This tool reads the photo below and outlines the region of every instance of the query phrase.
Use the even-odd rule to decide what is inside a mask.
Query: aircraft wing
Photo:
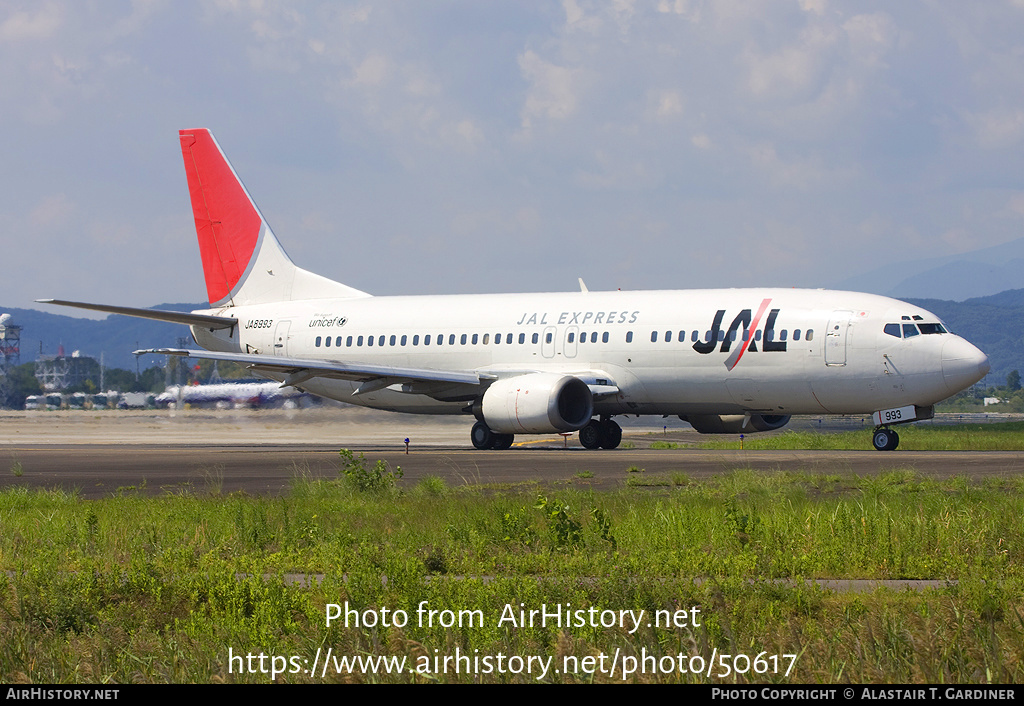
[[[265,355],[182,349],[160,348],[133,351],[137,355],[149,354],[170,355],[189,358],[230,361],[248,366],[255,371],[288,375],[281,386],[296,386],[316,377],[357,381],[363,383],[352,394],[359,395],[401,383],[404,391],[416,394],[451,397],[454,393],[452,386],[464,385],[475,386],[486,385],[498,378],[498,374],[481,371],[457,371],[337,362]],[[595,398],[617,394],[620,389],[601,372],[577,375],[586,382]],[[536,371],[502,371],[504,377]]]
[[[411,368],[377,365],[356,364],[266,355],[165,348],[134,351],[136,355],[149,354],[172,355],[188,358],[223,360],[246,365],[258,372],[269,372],[289,375],[282,385],[293,386],[317,377],[359,381],[363,383],[353,394],[357,395],[376,390],[398,383],[440,383],[478,385],[493,380],[497,376],[471,371],[450,371],[422,368]]]

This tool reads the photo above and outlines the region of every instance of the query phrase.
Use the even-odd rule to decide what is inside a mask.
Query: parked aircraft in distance
[[[616,448],[622,437],[617,415],[676,415],[704,433],[747,433],[782,428],[793,415],[874,414],[874,448],[891,451],[899,444],[894,425],[932,417],[934,404],[979,381],[989,370],[988,357],[926,310],[894,299],[862,293],[792,289],[743,289],[590,292],[580,281],[580,292],[441,296],[374,296],[299,268],[290,260],[210,132],[199,128],[179,133],[210,306],[206,311],[170,312],[54,300],[50,303],[188,324],[197,344],[207,350],[159,349],[146,352],[238,362],[285,385],[352,404],[399,412],[474,415],[471,439],[477,449],[508,449],[515,435],[577,431],[585,448]]]

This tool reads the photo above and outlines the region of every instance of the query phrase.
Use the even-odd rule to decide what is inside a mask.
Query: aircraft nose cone
[[[988,357],[976,347],[964,339],[957,336],[952,336],[943,344],[942,353],[942,369],[945,382],[951,393],[956,393],[979,381],[989,372],[990,368]]]

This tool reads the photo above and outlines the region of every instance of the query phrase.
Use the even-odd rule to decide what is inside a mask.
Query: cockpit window
[[[900,325],[895,323],[890,323],[885,325],[884,329],[884,333],[897,338],[902,338],[901,334]]]
[[[902,327],[904,336],[904,338],[908,338],[919,335],[919,331],[915,325],[911,323],[904,323]]]
[[[949,333],[942,324],[936,323],[921,323],[917,325],[922,334],[938,334]]]

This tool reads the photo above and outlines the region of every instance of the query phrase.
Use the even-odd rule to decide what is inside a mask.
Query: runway
[[[440,476],[451,486],[470,484],[506,487],[537,482],[603,490],[622,487],[628,478],[655,486],[659,477],[681,472],[696,480],[747,468],[766,473],[785,471],[839,474],[875,474],[895,469],[913,469],[927,477],[967,476],[973,478],[1024,473],[1024,455],[1016,452],[972,452],[776,451],[623,450],[596,452],[579,449],[516,449],[500,452],[452,448],[423,448],[406,455],[400,449],[368,445],[351,447],[372,462],[380,458],[403,469],[402,487],[412,487],[427,475]],[[83,498],[100,498],[127,492],[154,495],[165,493],[228,493],[242,491],[249,494],[272,495],[288,492],[295,477],[338,478],[340,463],[337,447],[287,445],[265,446],[211,445],[51,445],[22,446],[12,451],[22,475],[7,472],[0,476],[0,487],[16,485],[77,491]],[[633,465],[643,471],[626,472]]]
[[[657,487],[658,478],[683,473],[696,480],[740,469],[845,474],[875,474],[897,469],[912,469],[928,477],[968,476],[974,478],[1024,473],[1024,454],[1018,452],[812,451],[711,451],[695,448],[660,450],[646,448],[654,438],[686,443],[702,437],[687,429],[627,427],[624,438],[637,447],[588,452],[572,437],[527,437],[529,442],[506,451],[479,451],[469,447],[465,420],[395,419],[406,415],[372,415],[322,410],[295,413],[197,413],[172,417],[167,412],[109,413],[4,413],[0,418],[0,485],[75,490],[84,498],[100,498],[125,493],[218,493],[279,494],[288,492],[295,477],[337,478],[340,466],[339,447],[365,454],[367,461],[382,459],[403,469],[402,487],[411,487],[427,476],[440,476],[451,486],[468,484],[501,487],[540,483],[606,490],[622,487],[628,479]],[[413,439],[408,456],[403,449],[406,436]]]

